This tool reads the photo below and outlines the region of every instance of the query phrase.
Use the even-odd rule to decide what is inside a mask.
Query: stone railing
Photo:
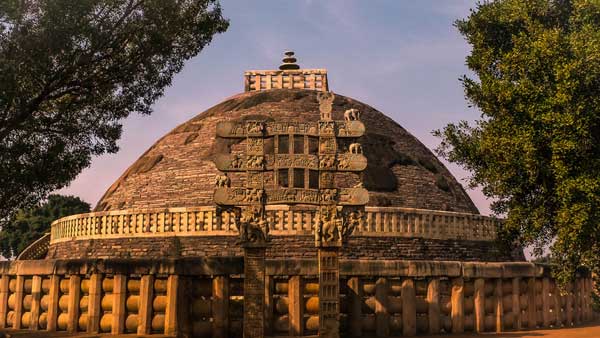
[[[89,213],[65,217],[53,222],[51,232],[51,243],[80,239],[159,236],[224,236],[237,234],[237,228],[232,214],[228,212],[217,212],[216,207],[206,206],[204,207],[137,210],[129,210]],[[428,210],[390,207],[367,207],[365,223],[354,231],[354,236],[416,237],[438,239],[453,239],[491,241],[495,239],[499,220],[485,216],[473,214]],[[271,225],[270,234],[275,235],[311,235],[316,221],[316,207],[292,207],[284,205],[267,206],[267,218]]]
[[[245,91],[257,91],[275,89],[305,89],[321,91],[328,91],[327,72],[325,69],[300,69],[296,70],[253,70],[244,72],[245,84]]]
[[[173,260],[51,260],[0,262],[0,332],[6,328],[67,333],[137,334],[148,336],[242,337],[243,299],[243,258],[213,258]],[[576,279],[561,291],[550,275],[550,267],[523,262],[479,263],[440,261],[368,261],[346,260],[340,262],[341,306],[340,329],[342,337],[365,337],[414,336],[418,334],[434,334],[496,332],[540,328],[567,328],[589,322],[593,317],[591,302],[592,281],[588,272],[578,272]],[[316,260],[268,260],[265,269],[266,292],[264,318],[266,336],[316,336],[319,325],[318,265]]]

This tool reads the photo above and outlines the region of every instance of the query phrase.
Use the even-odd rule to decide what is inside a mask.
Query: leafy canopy
[[[479,3],[467,19],[456,21],[456,27],[473,48],[465,63],[476,77],[464,76],[461,80],[468,100],[481,111],[481,118],[472,125],[464,121],[450,125],[433,133],[443,138],[438,153],[472,172],[470,186],[481,186],[485,195],[494,199],[493,210],[507,219],[502,233],[507,240],[519,240],[523,245],[533,245],[538,256],[546,245],[551,245],[552,254],[560,269],[558,276],[563,283],[571,277],[578,264],[599,270],[600,253],[600,0],[499,0]]]
[[[77,197],[57,195],[53,194],[48,196],[48,200],[31,208],[18,211],[11,221],[4,224],[0,230],[0,255],[9,258],[17,255],[29,245],[41,237],[50,230],[51,222],[59,218],[70,215],[88,212],[90,211],[90,205]]]
[[[198,54],[211,40],[215,33],[225,32],[229,22],[223,18],[217,0],[1,0],[0,5],[0,220],[6,221],[14,210],[31,206],[51,192],[66,185],[83,169],[89,165],[92,156],[117,151],[116,143],[121,133],[121,120],[133,112],[149,114],[153,103],[162,95],[165,88],[170,85],[173,75],[181,70],[185,61]]]

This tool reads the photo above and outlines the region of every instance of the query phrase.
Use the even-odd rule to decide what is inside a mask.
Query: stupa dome
[[[316,91],[300,89],[273,89],[262,91],[250,91],[229,98],[182,124],[161,138],[134,163],[125,172],[106,192],[97,205],[94,211],[106,211],[136,208],[162,208],[213,205],[214,177],[220,174],[213,161],[216,155],[235,145],[230,142],[215,137],[217,122],[228,120],[232,121],[259,120],[289,122],[316,121],[320,118]],[[358,109],[367,132],[360,140],[369,164],[362,178],[370,196],[369,206],[400,207],[472,213],[479,212],[462,187],[440,161],[422,143],[389,117],[364,103],[336,93],[332,111],[334,120],[343,120],[343,113],[349,109]]]

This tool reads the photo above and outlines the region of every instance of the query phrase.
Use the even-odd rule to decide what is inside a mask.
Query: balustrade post
[[[81,280],[80,276],[76,275],[70,275],[69,280],[69,289],[68,308],[67,313],[68,317],[67,322],[67,332],[72,333],[77,332],[78,327],[79,311],[79,307],[81,287]]]
[[[359,277],[353,277],[349,279],[348,283],[350,294],[348,295],[350,304],[349,322],[350,334],[353,337],[362,337],[362,303],[363,291],[362,282]]]
[[[474,319],[475,323],[474,328],[475,332],[480,333],[485,331],[485,281],[483,278],[479,278],[474,281]]]
[[[451,307],[452,333],[464,333],[464,281],[462,277],[452,279],[451,302]]]
[[[428,309],[429,331],[430,334],[440,334],[440,315],[439,292],[439,288],[440,282],[439,278],[432,278],[428,284],[427,295]]]
[[[51,332],[56,331],[58,312],[58,308],[60,285],[60,277],[57,275],[52,275],[50,279],[49,295],[47,318],[48,318],[47,327],[47,331]]]
[[[376,324],[376,330],[377,336],[382,337],[387,337],[389,334],[389,301],[388,297],[389,291],[389,286],[385,278],[379,278],[376,282],[375,298],[376,302],[375,308]]]
[[[6,328],[6,318],[8,310],[9,286],[10,279],[8,275],[2,275],[0,281],[0,329]]]
[[[37,275],[32,277],[32,295],[31,312],[31,316],[30,329],[34,330],[38,330],[39,326],[40,306],[41,297],[42,289],[42,277]]]
[[[102,274],[94,273],[90,276],[89,287],[88,314],[87,333],[98,333],[99,329],[101,309],[102,289]]]
[[[512,279],[512,311],[514,322],[513,329],[520,330],[522,326],[521,310],[520,297],[520,284],[521,280],[518,276]]]
[[[416,296],[414,284],[414,280],[410,279],[411,278],[403,280],[401,288],[402,307],[403,333],[404,336],[416,336]]]
[[[304,336],[304,301],[302,280],[302,276],[293,276],[289,278],[288,287],[289,313],[289,331],[291,336]]]

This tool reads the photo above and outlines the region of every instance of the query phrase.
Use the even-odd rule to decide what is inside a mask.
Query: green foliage
[[[492,206],[495,213],[507,217],[503,233],[507,240],[515,240],[524,245],[533,245],[538,256],[548,244],[559,268],[556,275],[562,283],[571,278],[577,265],[585,265],[598,273],[600,254],[600,0],[500,0],[480,3],[467,19],[456,22],[456,26],[473,48],[466,61],[476,78],[464,76],[462,81],[467,99],[481,111],[482,117],[472,125],[464,121],[433,132],[443,139],[437,153],[472,172],[470,186],[481,186],[485,195],[496,200]]]
[[[9,258],[17,255],[25,248],[50,230],[51,222],[62,217],[74,214],[85,213],[90,211],[90,205],[77,197],[57,195],[48,195],[48,200],[34,207],[18,211],[10,221],[2,223],[0,230],[0,255]]]
[[[154,103],[171,83],[172,77],[182,69],[184,62],[198,54],[211,40],[214,34],[225,31],[229,22],[223,18],[217,0],[10,0],[2,0],[0,6],[0,219],[6,219],[13,211],[34,205],[49,193],[64,186],[89,164],[92,156],[117,151],[116,141],[120,138],[122,120],[133,112],[149,114]]]

